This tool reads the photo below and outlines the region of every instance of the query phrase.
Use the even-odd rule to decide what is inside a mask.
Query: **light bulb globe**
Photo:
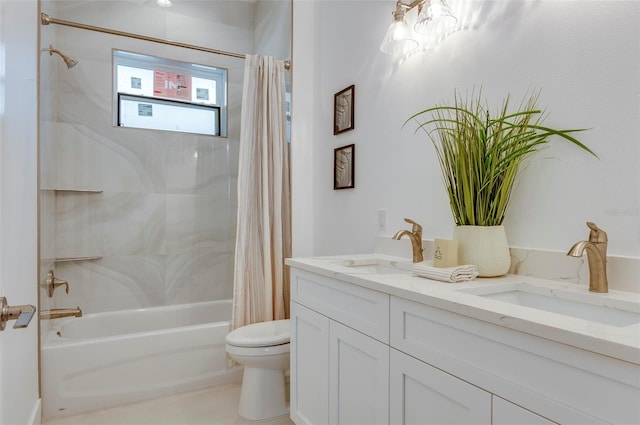
[[[388,54],[406,54],[417,48],[419,43],[412,36],[411,30],[406,22],[402,21],[395,21],[390,25],[380,46],[381,51]]]

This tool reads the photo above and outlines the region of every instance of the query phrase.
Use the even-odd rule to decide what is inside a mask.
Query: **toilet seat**
[[[290,319],[280,320],[256,323],[240,327],[230,332],[226,336],[226,343],[231,346],[242,347],[270,347],[283,345],[287,345],[290,341]]]
[[[225,350],[230,355],[249,357],[259,357],[272,356],[289,353],[290,351],[290,343],[288,343],[271,346],[251,347],[236,346],[229,343],[225,344]]]

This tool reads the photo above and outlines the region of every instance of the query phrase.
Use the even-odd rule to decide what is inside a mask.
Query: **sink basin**
[[[384,274],[411,274],[412,263],[409,261],[405,262],[395,261],[373,257],[368,258],[343,259],[332,261],[334,263],[345,267],[347,273],[361,273]]]
[[[609,297],[605,294],[597,294],[559,287],[551,287],[522,283],[501,286],[481,287],[465,289],[460,291],[485,298],[568,316],[613,326],[623,327],[640,323],[640,296],[637,300],[615,298]]]
[[[397,267],[381,264],[358,264],[356,265],[348,265],[346,266],[354,272],[361,273],[393,274],[403,273],[407,271]]]

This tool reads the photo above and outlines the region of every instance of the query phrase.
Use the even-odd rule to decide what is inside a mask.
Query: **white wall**
[[[256,53],[263,55],[269,55],[281,60],[291,60],[291,2],[284,0],[261,0],[255,3],[254,16],[254,48]]]
[[[391,17],[393,0],[294,1],[294,6],[293,146],[294,212],[294,256],[372,252],[375,234],[389,235],[407,226],[401,219],[409,216],[424,225],[424,238],[451,237],[453,224],[432,145],[424,137],[401,125],[411,114],[439,102],[452,100],[454,89],[466,91],[482,86],[489,103],[495,105],[509,92],[515,100],[521,100],[529,88],[542,88],[541,104],[549,113],[546,124],[560,128],[590,128],[579,137],[599,155],[600,161],[561,141],[537,155],[523,174],[505,223],[510,245],[545,250],[566,251],[576,241],[589,236],[584,221],[593,221],[609,233],[609,255],[639,257],[640,253],[640,100],[640,51],[639,42],[640,3],[636,1],[450,1],[466,29],[447,39],[436,51],[422,51],[400,61],[377,50]],[[355,130],[334,136],[332,132],[333,94],[351,84],[356,85]],[[352,143],[356,145],[355,190],[332,190],[333,148]],[[385,232],[377,231],[376,209],[387,209],[388,225]]]

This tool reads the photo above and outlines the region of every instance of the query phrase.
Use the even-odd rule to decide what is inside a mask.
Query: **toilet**
[[[285,371],[289,369],[290,349],[290,321],[287,319],[250,324],[236,329],[226,335],[226,351],[231,358],[244,366],[244,371],[239,406],[239,415],[247,419],[254,420],[268,419],[289,414],[289,409],[286,398]]]

